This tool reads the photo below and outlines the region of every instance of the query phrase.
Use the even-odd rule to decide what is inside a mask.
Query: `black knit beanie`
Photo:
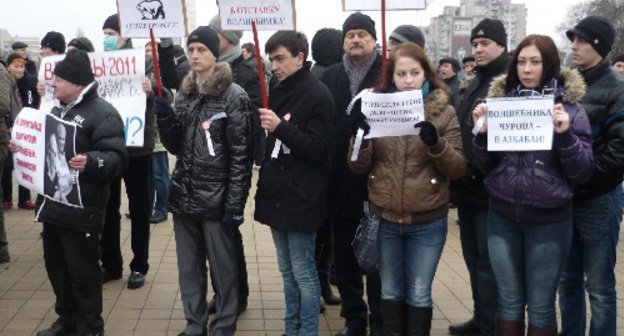
[[[67,56],[54,67],[54,74],[68,81],[77,85],[85,86],[94,81],[94,75],[91,66],[91,62],[87,54],[81,50],[72,50],[65,55]]]
[[[316,32],[312,40],[311,45],[312,57],[316,63],[322,66],[329,66],[336,63],[340,63],[342,61],[343,47],[343,40],[341,39],[342,35],[341,31],[333,28],[323,28]]]
[[[76,48],[77,49],[82,50],[86,52],[93,52],[95,51],[92,43],[88,38],[84,37],[79,37],[71,40],[68,44],[68,46],[72,46]]]
[[[345,21],[342,28],[342,35],[343,41],[346,34],[349,30],[360,29],[367,31],[377,41],[376,35],[375,22],[369,16],[364,14],[360,12],[355,12],[348,17]]]
[[[58,53],[64,53],[66,49],[66,44],[64,36],[60,33],[55,31],[49,31],[44,37],[41,41],[41,47],[48,47],[52,50]]]
[[[620,54],[615,57],[612,61],[612,65],[615,65],[615,63],[620,62],[624,62],[624,53],[622,54]]]
[[[108,28],[113,30],[120,34],[121,34],[120,26],[120,22],[118,14],[113,14],[108,17],[105,21],[102,27],[102,30]]]
[[[411,25],[400,25],[390,34],[389,38],[397,40],[399,43],[403,43],[410,42],[418,44],[423,50],[425,46],[425,37],[421,29],[415,26]]]
[[[566,31],[566,35],[572,42],[575,35],[577,35],[587,41],[604,59],[611,50],[615,37],[615,31],[611,23],[606,18],[599,16],[589,16],[580,21],[573,29]]]
[[[486,18],[481,21],[472,29],[470,39],[471,43],[475,38],[487,38],[494,41],[498,44],[502,46],[507,47],[507,35],[503,24],[500,20],[494,19]]]
[[[208,26],[200,26],[191,32],[187,40],[187,47],[192,43],[196,42],[204,44],[212,53],[218,60],[220,55],[219,50],[219,39],[216,31]]]

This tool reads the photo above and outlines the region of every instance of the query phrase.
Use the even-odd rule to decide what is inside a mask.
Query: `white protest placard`
[[[343,9],[346,11],[358,11],[377,10],[381,10],[381,1],[375,0],[343,0]],[[386,0],[386,10],[401,10],[424,9],[426,8],[426,0]]]
[[[121,35],[126,38],[150,38],[150,28],[153,29],[155,37],[182,37],[188,35],[186,21],[184,0],[117,0],[117,6],[119,11]]]
[[[98,94],[114,106],[121,115],[125,127],[126,145],[130,147],[143,147],[145,123],[146,95],[142,87],[142,83],[145,76],[145,53],[141,50],[125,49],[116,51],[89,53],[95,78],[98,83]],[[53,106],[53,89],[51,85],[54,77],[54,66],[63,59],[65,55],[56,55],[43,58],[39,70],[39,81],[45,85],[45,94],[41,100],[40,111],[49,112]]]
[[[269,31],[286,30],[295,30],[295,11],[294,0],[219,0],[219,11],[223,30],[251,30],[252,25],[252,21],[255,21],[257,30]]]
[[[75,169],[69,167],[68,161],[76,155],[75,148],[76,124],[57,119],[54,115],[29,108],[24,108],[17,116],[12,131],[11,137],[18,150],[13,155],[14,165],[16,178],[19,184],[57,202],[76,207],[82,207],[81,194],[79,180],[79,172]]]
[[[370,132],[365,138],[371,138],[391,136],[416,135],[420,132],[413,127],[415,123],[425,120],[422,91],[418,90],[393,93],[379,93],[367,92],[362,95],[361,108],[362,112],[367,119],[367,122],[370,127]]]
[[[553,128],[552,113],[554,105],[554,100],[553,96],[513,98],[487,99],[487,119],[488,151],[517,151],[552,150]]]

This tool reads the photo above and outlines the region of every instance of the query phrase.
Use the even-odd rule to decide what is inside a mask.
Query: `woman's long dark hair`
[[[448,93],[448,89],[442,80],[437,76],[436,69],[427,56],[421,47],[414,43],[408,42],[410,43],[404,43],[394,48],[379,79],[374,87],[374,92],[385,93],[393,91],[393,74],[397,60],[402,57],[408,57],[420,63],[425,73],[425,79],[429,81],[430,91],[437,89],[443,89]]]
[[[521,51],[526,47],[533,45],[538,49],[541,55],[543,68],[542,75],[540,82],[540,87],[544,86],[553,79],[559,79],[561,64],[558,50],[554,42],[549,36],[533,34],[524,38],[517,46],[512,59],[509,65],[505,86],[505,92],[508,92],[518,87],[521,83],[518,74],[517,63],[518,65],[518,57]]]

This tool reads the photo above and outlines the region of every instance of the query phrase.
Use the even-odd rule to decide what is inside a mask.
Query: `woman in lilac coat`
[[[495,334],[509,336],[524,335],[525,306],[528,311],[528,335],[557,335],[555,303],[560,274],[572,240],[572,192],[574,184],[586,181],[591,175],[593,167],[593,158],[589,123],[585,111],[579,103],[585,92],[585,85],[580,75],[574,70],[561,68],[557,48],[550,37],[539,35],[530,35],[520,42],[513,57],[507,74],[493,81],[488,97],[513,97],[554,95],[552,118],[554,132],[551,150],[494,152],[488,151],[487,134],[487,121],[482,125],[473,141],[474,162],[487,176],[484,183],[490,197],[490,209],[487,221],[488,248],[497,285],[499,306]],[[479,117],[487,113],[487,104],[480,104],[473,111],[475,126]]]

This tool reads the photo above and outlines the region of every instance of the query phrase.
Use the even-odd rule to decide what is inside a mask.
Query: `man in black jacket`
[[[363,203],[367,198],[367,175],[351,173],[346,161],[349,140],[353,133],[352,129],[356,122],[346,111],[351,100],[362,90],[372,87],[380,72],[381,64],[381,56],[375,52],[376,33],[374,21],[367,15],[357,12],[345,19],[342,30],[345,55],[342,62],[328,67],[323,74],[322,81],[329,89],[333,96],[336,108],[336,120],[334,128],[332,171],[329,190],[329,203],[328,216],[331,222],[334,238],[334,258],[337,284],[342,302],[340,315],[346,319],[346,326],[336,335],[343,336],[365,335],[367,325],[367,313],[370,308],[371,315],[369,321],[372,335],[378,333],[381,325],[381,313],[380,309],[381,293],[379,274],[367,276],[367,293],[369,308],[363,300],[363,288],[362,272],[357,263],[350,244],[354,238],[359,219],[363,217]]]
[[[127,164],[123,122],[114,107],[99,97],[89,58],[83,51],[72,51],[54,68],[55,78],[53,82],[55,106],[50,113],[67,122],[76,124],[75,146],[77,155],[69,160],[68,165],[79,172],[79,182],[83,208],[70,206],[39,196],[37,202],[36,219],[43,223],[43,249],[45,266],[56,297],[55,309],[59,317],[50,328],[38,332],[36,336],[51,336],[71,334],[77,331],[77,335],[104,335],[104,322],[101,316],[102,308],[102,285],[99,261],[99,236],[102,232],[110,182],[121,175]],[[10,145],[11,152],[16,152],[15,145]]]
[[[591,310],[591,321],[588,335],[615,336],[617,317],[616,281],[614,269],[616,264],[616,250],[622,213],[622,178],[624,174],[624,80],[611,69],[607,56],[610,51],[615,38],[615,30],[605,17],[591,16],[585,18],[565,33],[572,43],[573,62],[580,71],[587,85],[587,91],[581,102],[587,113],[591,124],[595,165],[594,172],[590,181],[575,187],[574,193],[573,232],[572,244],[566,265],[562,274],[559,291],[562,326],[560,336],[584,335],[586,331],[585,288],[588,294]]]
[[[471,32],[472,51],[477,64],[475,77],[470,80],[466,88],[458,93],[458,100],[455,105],[461,129],[463,146],[467,164],[466,173],[464,177],[451,183],[451,200],[457,207],[460,230],[460,237],[463,255],[469,272],[474,308],[474,317],[467,322],[451,325],[448,332],[454,335],[476,335],[493,336],[495,332],[494,327],[497,306],[496,285],[489,259],[487,244],[486,222],[488,210],[488,199],[483,184],[483,176],[472,163],[472,131],[473,127],[472,112],[479,100],[486,97],[491,81],[497,76],[506,72],[509,59],[507,55],[507,35],[501,21],[487,18],[477,24]]]
[[[286,306],[285,319],[285,335],[318,335],[320,288],[314,257],[316,230],[322,225],[327,205],[326,201],[330,171],[330,148],[334,110],[332,97],[327,88],[310,73],[311,63],[306,61],[308,53],[308,41],[302,33],[291,31],[279,31],[269,38],[265,47],[271,62],[271,69],[278,82],[271,86],[270,109],[260,109],[261,126],[269,133],[267,152],[260,171],[254,216],[257,221],[270,226],[277,253],[279,268],[283,278]]]

